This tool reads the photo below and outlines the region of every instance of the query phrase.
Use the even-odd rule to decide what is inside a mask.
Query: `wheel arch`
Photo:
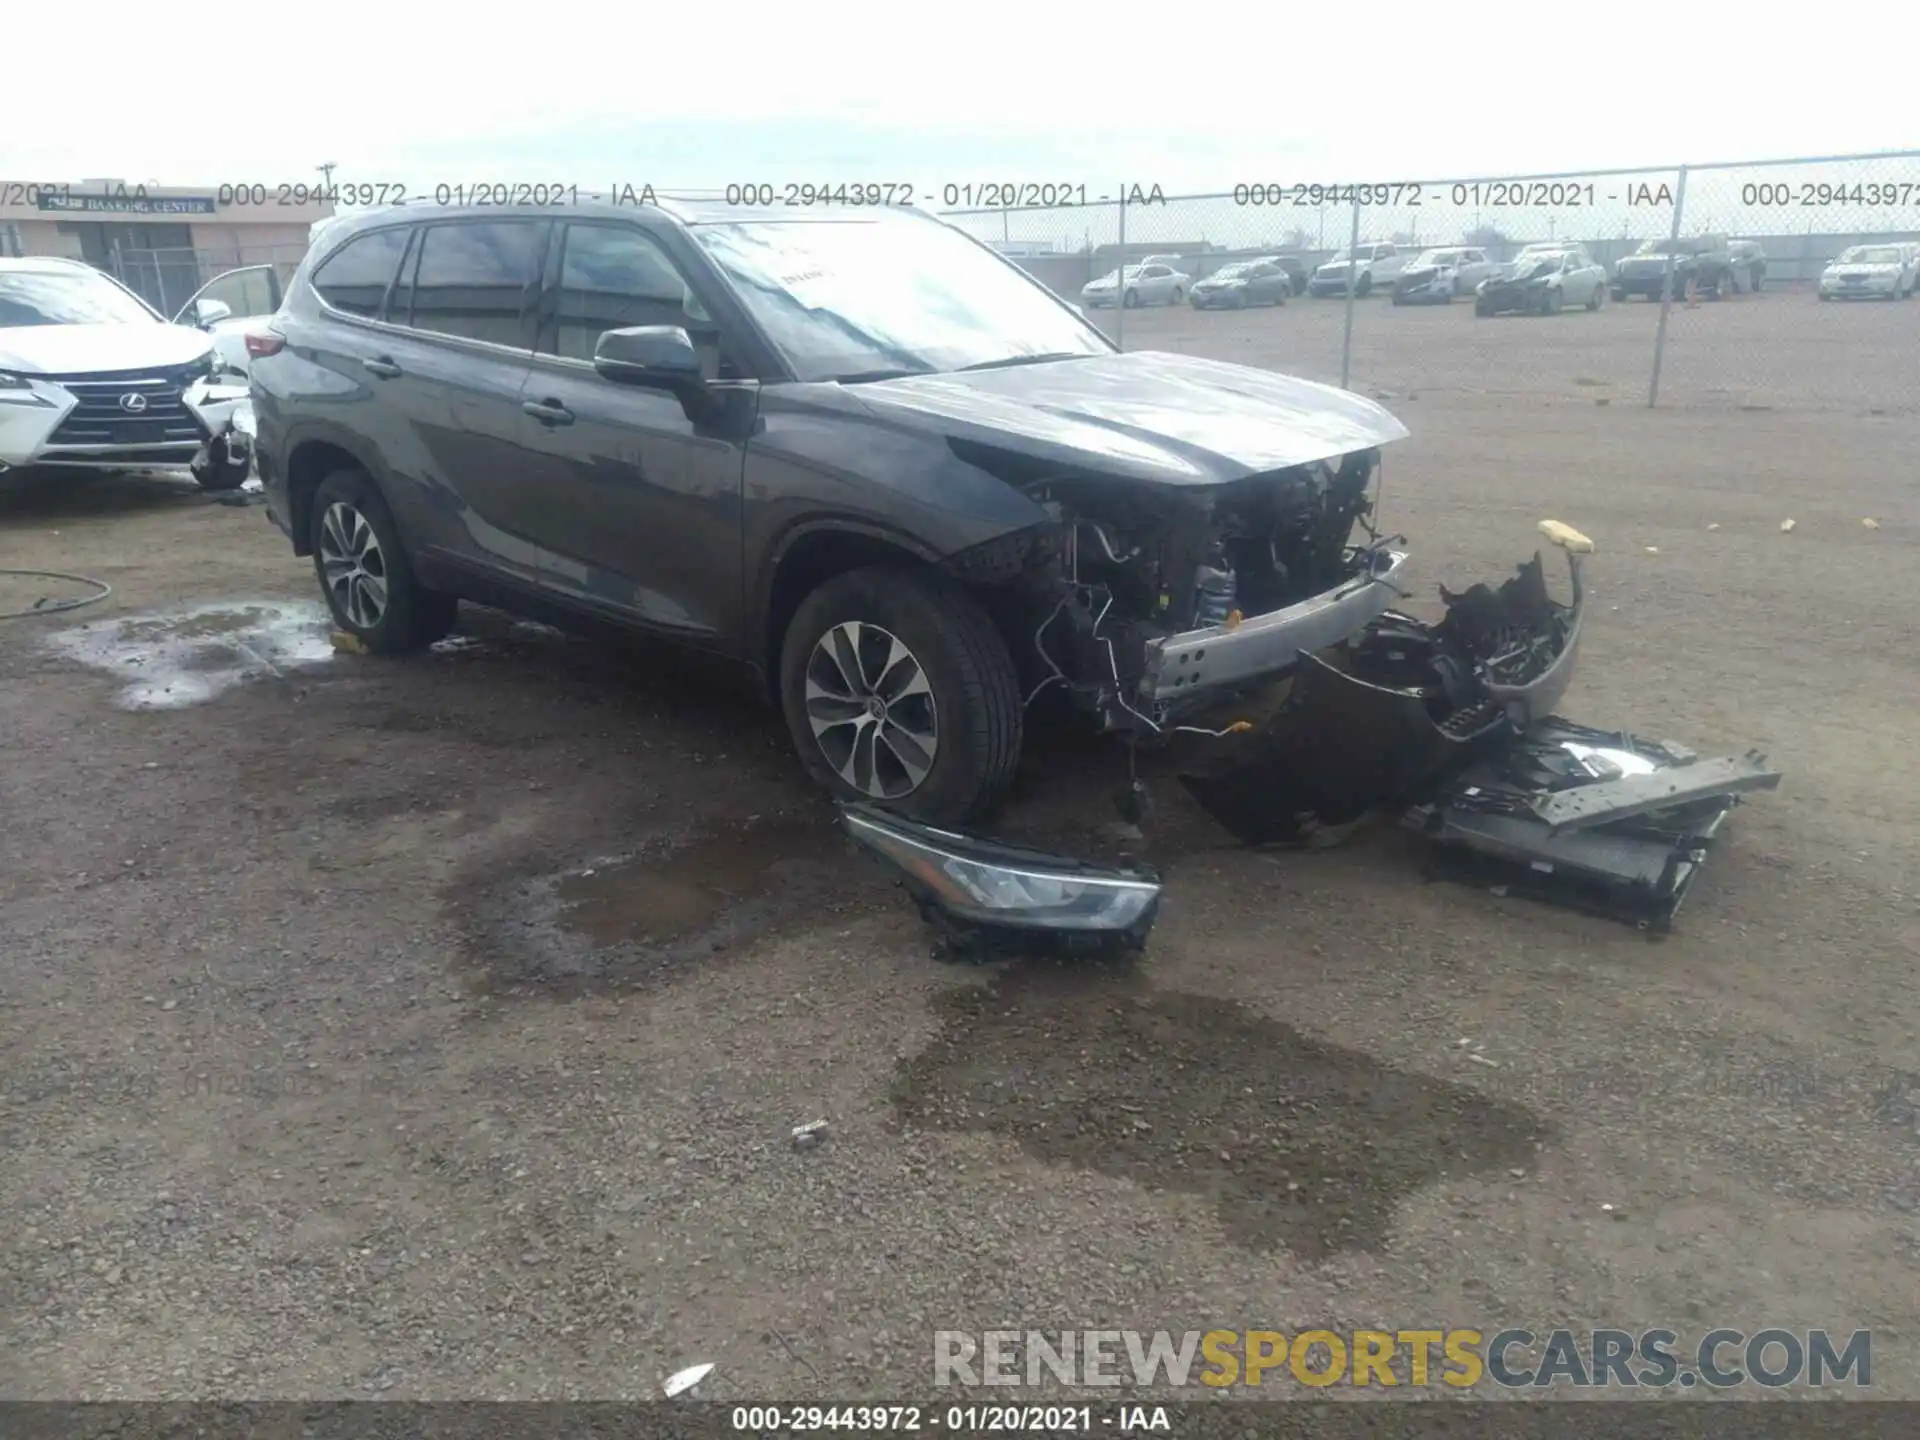
[[[285,467],[288,519],[294,554],[304,557],[312,554],[311,514],[313,498],[321,482],[330,474],[349,467],[363,471],[392,509],[391,501],[380,484],[378,470],[356,444],[330,433],[302,435],[288,447]]]
[[[807,596],[835,576],[870,565],[887,564],[930,570],[937,569],[943,557],[910,536],[859,521],[835,518],[803,522],[784,534],[766,564],[754,612],[760,625],[753,649],[769,699],[778,706],[781,649],[793,617]]]

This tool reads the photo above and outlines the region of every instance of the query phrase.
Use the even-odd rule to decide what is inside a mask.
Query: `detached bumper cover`
[[[1105,869],[1070,858],[935,829],[865,805],[842,804],[841,817],[846,834],[892,870],[951,949],[1029,948],[1037,943],[1070,950],[1142,948],[1157,915],[1162,889],[1157,875],[1148,869]]]
[[[1137,693],[1148,702],[1182,701],[1190,696],[1272,678],[1296,666],[1304,656],[1332,647],[1356,635],[1386,612],[1399,592],[1391,583],[1408,558],[1405,552],[1380,549],[1358,553],[1359,574],[1341,586],[1288,607],[1242,621],[1236,628],[1212,627],[1177,634],[1147,643],[1145,668]]]
[[[1497,589],[1480,584],[1457,596],[1442,589],[1449,614],[1433,627],[1396,613],[1382,615],[1333,657],[1307,656],[1284,703],[1264,725],[1248,735],[1224,737],[1188,766],[1181,781],[1204,809],[1245,844],[1289,842],[1351,824],[1379,807],[1424,798],[1439,781],[1551,715],[1570,685],[1585,615],[1579,554],[1568,554],[1573,600],[1562,606],[1546,589],[1539,555]]]

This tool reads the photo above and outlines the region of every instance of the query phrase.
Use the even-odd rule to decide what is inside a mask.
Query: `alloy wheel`
[[[816,642],[807,664],[804,695],[808,724],[825,757],[846,784],[868,797],[891,801],[912,793],[928,777],[938,752],[938,716],[933,692],[921,662],[894,634],[878,626],[852,620],[832,627]]]
[[[346,502],[336,501],[324,511],[318,545],[325,584],[338,612],[356,627],[367,631],[379,625],[388,608],[388,568],[372,525],[362,513]]]

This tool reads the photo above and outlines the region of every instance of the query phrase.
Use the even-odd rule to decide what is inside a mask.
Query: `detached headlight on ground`
[[[1139,948],[1154,922],[1161,894],[1159,878],[1150,871],[1106,869],[1072,859],[934,829],[863,805],[842,805],[842,824],[851,838],[896,870],[928,919],[943,929],[949,942],[976,942],[1024,935],[1028,939],[1045,937],[1078,949],[1075,943]]]

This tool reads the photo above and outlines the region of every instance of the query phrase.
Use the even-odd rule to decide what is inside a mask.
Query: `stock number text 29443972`
[[[403,203],[408,195],[408,186],[395,182],[265,183],[260,182],[235,182],[218,185],[214,201],[218,207],[273,207],[339,205],[372,207]]]

